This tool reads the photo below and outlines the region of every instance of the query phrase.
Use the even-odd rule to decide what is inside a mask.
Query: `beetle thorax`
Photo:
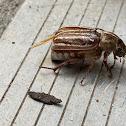
[[[101,34],[101,41],[99,47],[104,51],[108,53],[110,53],[116,49],[117,41],[118,41],[118,37],[114,34],[110,32],[105,32],[104,30]]]

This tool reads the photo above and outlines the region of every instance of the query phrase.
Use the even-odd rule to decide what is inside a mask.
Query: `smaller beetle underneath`
[[[64,61],[62,64],[55,68],[45,67],[39,67],[53,70],[54,72],[58,69],[69,64],[72,64],[77,63],[84,60],[92,60],[91,64],[88,71],[84,76],[80,83],[82,84],[87,75],[91,72],[95,62],[97,60],[101,57],[102,52],[104,52],[104,57],[103,62],[106,68],[109,73],[109,77],[112,77],[112,74],[111,69],[114,67],[117,57],[124,57],[126,53],[126,47],[122,40],[116,35],[114,33],[105,31],[101,29],[97,28],[79,27],[63,27],[65,28],[61,28],[52,35],[47,39],[41,42],[35,44],[30,48],[34,48],[35,47],[46,43],[52,41],[51,50],[51,56],[52,60],[55,60]],[[107,62],[107,59],[111,52],[113,52],[114,58],[114,62],[112,66],[110,67]]]

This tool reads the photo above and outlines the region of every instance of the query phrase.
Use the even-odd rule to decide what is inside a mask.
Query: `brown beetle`
[[[88,71],[83,78],[81,82],[81,85],[86,76],[90,73],[95,62],[97,60],[101,57],[103,51],[104,53],[104,59],[103,61],[105,66],[109,72],[110,75],[108,76],[112,77],[112,74],[111,69],[115,64],[116,58],[117,60],[116,56],[120,57],[124,57],[126,53],[126,47],[122,40],[116,35],[114,33],[105,31],[101,29],[97,28],[79,27],[63,27],[65,28],[61,28],[56,32],[49,38],[39,43],[33,45],[32,48],[48,42],[51,40],[54,42],[52,42],[51,51],[52,49],[51,56],[52,60],[57,60],[64,61],[62,64],[55,68],[44,67],[40,67],[43,68],[50,69],[54,70],[54,72],[58,69],[69,64],[73,64],[79,62],[83,60],[92,60],[91,64]],[[108,56],[112,51],[114,55],[114,63],[110,68],[109,65],[107,63],[107,58]]]

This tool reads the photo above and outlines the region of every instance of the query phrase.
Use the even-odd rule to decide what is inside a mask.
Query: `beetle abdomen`
[[[58,60],[63,61],[67,60],[71,58],[75,58],[75,56],[76,58],[75,53],[71,53],[65,52],[66,53],[62,52],[59,52],[53,51],[51,55],[53,61],[54,60]]]
[[[76,58],[81,57],[85,58],[91,57],[91,58],[95,56],[97,54],[94,54],[96,51],[99,45],[100,39],[100,35],[95,29],[91,29],[76,27],[65,27],[67,28],[62,28],[57,32],[56,33],[53,40],[52,47],[52,60],[66,60],[70,58]]]

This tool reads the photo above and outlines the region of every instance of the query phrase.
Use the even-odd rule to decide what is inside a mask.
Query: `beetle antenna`
[[[53,34],[49,36],[50,37],[38,43],[36,43],[29,48],[33,48],[41,45],[49,42],[52,41],[53,37],[54,39],[54,34]]]

